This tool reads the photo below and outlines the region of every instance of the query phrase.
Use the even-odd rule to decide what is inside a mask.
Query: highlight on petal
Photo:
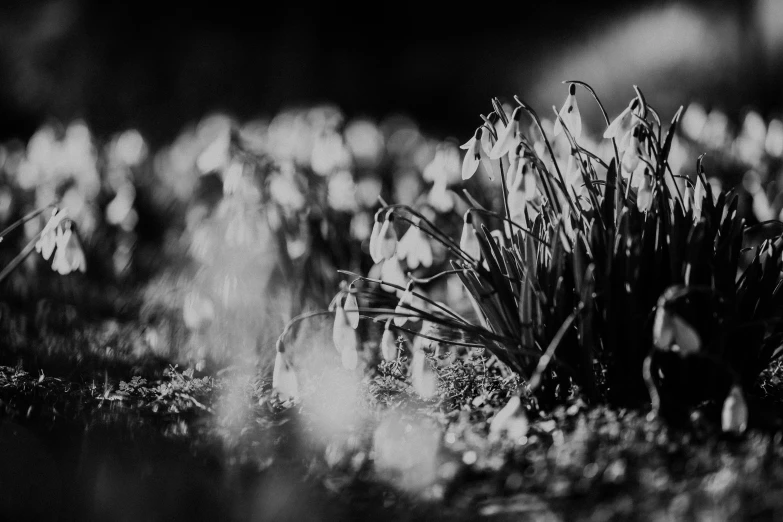
[[[731,389],[727,397],[724,402],[721,415],[721,425],[724,432],[736,435],[740,435],[746,431],[748,422],[748,408],[741,389],[739,386],[735,385]]]
[[[519,121],[521,117],[521,107],[517,107],[514,111],[510,122],[499,135],[497,141],[490,152],[489,158],[494,160],[499,159],[513,149],[519,141],[519,136],[520,126]]]
[[[272,384],[273,389],[283,396],[294,399],[298,398],[299,394],[298,380],[295,373],[286,360],[283,353],[278,352],[274,364]]]
[[[378,263],[382,261],[382,257],[378,248],[380,243],[379,239],[380,237],[380,232],[383,225],[380,221],[375,220],[372,229],[369,245],[369,251],[374,263]]]
[[[472,149],[474,144],[476,140],[475,135],[468,140],[468,141],[463,144],[459,146],[460,149],[468,151]]]
[[[701,348],[701,339],[697,331],[686,321],[676,314],[671,314],[672,324],[674,335],[674,341],[678,351],[684,355],[688,355],[699,352]]]
[[[631,108],[629,106],[620,113],[603,133],[603,137],[607,139],[616,138],[622,135],[622,134],[625,129],[626,124],[630,117]]]
[[[398,243],[397,250],[397,257],[401,260],[405,260],[408,267],[413,270],[421,266],[427,268],[431,266],[433,261],[433,257],[432,248],[428,239],[417,226],[411,225]]]
[[[674,329],[671,318],[671,314],[666,310],[664,302],[659,301],[653,325],[653,344],[659,349],[666,351],[670,350],[671,346],[674,342]]]
[[[397,246],[398,238],[393,223],[393,218],[390,214],[383,224],[379,234],[379,242],[377,250],[383,260],[388,260],[394,257]]]
[[[360,321],[360,316],[358,304],[356,297],[353,293],[349,292],[348,296],[346,298],[345,303],[343,308],[348,322],[353,329],[357,329]]]
[[[381,270],[381,279],[385,282],[391,283],[404,288],[406,284],[406,277],[399,262],[395,257],[384,261]],[[381,284],[381,289],[388,292],[393,293],[398,291],[397,288],[387,285]]]

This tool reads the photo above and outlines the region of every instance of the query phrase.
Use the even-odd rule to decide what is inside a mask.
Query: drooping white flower
[[[345,301],[344,307],[344,311],[349,324],[354,329],[358,328],[360,317],[359,309],[358,304],[356,297],[354,293],[349,291]]]
[[[641,176],[640,184],[637,193],[637,206],[640,212],[645,212],[651,209],[653,199],[653,183],[652,176],[649,172],[649,169],[645,169],[644,173]]]
[[[391,320],[388,320],[381,341],[381,352],[384,360],[389,361],[397,360],[398,350],[395,337],[390,328],[390,324]]]
[[[344,308],[338,304],[335,309],[335,314],[333,328],[333,342],[336,350],[342,354],[347,350],[351,350],[356,351],[358,347],[358,337],[356,332],[351,326]]]
[[[381,267],[381,278],[384,282],[393,284],[399,287],[404,287],[406,283],[406,278],[399,261],[395,257],[384,261]],[[382,284],[380,289],[393,293],[398,291],[398,289],[389,285]]]
[[[412,224],[397,244],[397,255],[398,259],[406,261],[407,265],[410,269],[415,269],[421,266],[427,268],[431,266],[433,261],[433,257],[432,248],[428,240],[422,232],[417,226]]]
[[[401,315],[396,315],[393,319],[394,324],[397,326],[403,326],[407,321],[415,322],[419,321],[420,317],[411,315],[409,316],[404,314],[411,314],[415,311],[410,308],[416,308],[421,309],[421,306],[414,306],[413,284],[412,282],[407,285],[407,287],[395,309],[395,314],[403,314]]]
[[[183,313],[183,317],[186,327],[192,330],[199,330],[204,328],[210,324],[215,317],[214,306],[211,300],[198,294],[196,291],[188,293],[184,300]]]
[[[481,250],[480,245],[475,228],[472,224],[472,220],[470,212],[466,212],[464,220],[463,228],[460,243],[460,249],[476,260],[480,260]]]
[[[616,117],[605,131],[603,137],[607,139],[622,137],[629,129],[633,121],[632,111],[638,110],[639,102],[635,97],[628,106]]]
[[[284,353],[278,352],[274,364],[272,386],[279,394],[288,398],[296,399],[299,395],[298,379],[295,373],[285,358]]]
[[[527,203],[535,197],[537,189],[534,175],[528,161],[521,159],[518,162],[518,167],[512,183],[509,188],[508,199],[508,207],[511,220],[516,223],[521,224],[525,222],[525,211]]]
[[[452,210],[454,206],[454,201],[448,190],[448,183],[444,180],[436,180],[428,193],[427,198],[428,203],[436,210],[441,213],[446,213]]]
[[[86,272],[86,263],[85,256],[76,234],[69,228],[65,230],[61,228],[57,228],[55,239],[56,245],[56,249],[52,263],[52,269],[62,275],[66,275],[77,270],[82,272]]]
[[[499,159],[514,149],[520,141],[520,121],[522,113],[522,107],[517,107],[512,114],[511,119],[508,124],[499,134],[498,139],[491,151],[489,157],[494,160]]]
[[[437,376],[422,349],[414,350],[411,366],[412,370],[412,384],[417,393],[424,399],[432,398],[437,392]]]
[[[397,247],[398,239],[396,231],[393,224],[393,214],[389,213],[380,230],[379,235],[377,249],[378,253],[383,260],[388,260],[393,258]]]
[[[631,132],[631,138],[624,150],[621,162],[622,170],[629,172],[633,172],[646,156],[643,149],[644,145],[643,138],[644,133],[643,129],[640,125],[636,125]]]
[[[498,438],[505,434],[509,439],[516,440],[526,435],[529,427],[528,418],[522,405],[520,397],[515,395],[506,404],[493,418],[490,424],[490,438]]]
[[[731,389],[723,405],[721,419],[722,430],[725,432],[740,435],[746,431],[748,422],[748,408],[741,389],[739,386],[735,385]]]
[[[765,143],[765,151],[771,156],[778,158],[783,156],[783,122],[778,119],[774,119],[769,122]]]
[[[481,161],[481,142],[484,129],[481,127],[477,128],[473,137],[467,142],[459,147],[466,151],[462,166],[462,180],[469,180],[475,173]]]
[[[575,94],[576,88],[576,84],[569,84],[569,93],[564,104],[559,113],[559,117],[555,123],[553,133],[555,137],[563,133],[563,126],[561,122],[565,122],[566,127],[574,139],[580,138],[582,131],[582,121]]]
[[[45,260],[49,260],[53,253],[56,246],[56,235],[58,230],[63,222],[68,216],[67,210],[62,210],[55,208],[52,212],[51,216],[44,227],[38,240],[35,245],[36,251],[41,254]]]
[[[489,129],[485,129],[481,137],[481,144],[484,154],[488,159],[490,156],[491,150],[494,144],[494,140],[492,132],[489,131]],[[497,112],[492,111],[487,118],[489,126],[495,131],[496,135],[502,129],[502,125],[500,122],[500,117]]]
[[[369,251],[374,263],[380,263],[383,259],[381,256],[378,248],[379,244],[380,232],[383,225],[382,221],[375,219],[373,225],[370,238],[369,245]]]
[[[653,327],[653,341],[656,348],[665,351],[672,351],[677,352],[683,355],[687,355],[699,352],[701,348],[701,339],[698,333],[691,325],[677,314],[667,309],[662,297],[658,304]]]
[[[356,346],[348,346],[343,348],[341,352],[341,361],[344,368],[348,370],[354,370],[358,365],[358,354]]]

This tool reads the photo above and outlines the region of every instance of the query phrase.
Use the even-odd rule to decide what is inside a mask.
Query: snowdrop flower
[[[430,205],[440,213],[446,213],[452,210],[454,206],[454,202],[448,190],[448,185],[444,178],[444,180],[436,180],[427,196],[427,200]]]
[[[64,230],[58,227],[55,238],[56,244],[56,249],[52,265],[52,269],[62,275],[66,275],[77,270],[82,272],[86,272],[86,262],[84,253],[77,237],[70,228]]]
[[[504,128],[500,121],[500,117],[498,113],[493,111],[486,117],[488,127],[485,128],[481,138],[481,147],[488,159],[495,142],[495,138]],[[494,129],[494,134],[490,131]]]
[[[191,292],[185,297],[183,309],[183,318],[186,326],[192,330],[198,330],[202,329],[211,323],[214,318],[215,313],[212,301],[207,298],[201,296],[195,292]]]
[[[413,282],[409,282],[395,310],[395,314],[412,314],[414,311],[410,308],[417,308],[421,309],[421,306],[414,306]],[[399,315],[394,317],[393,321],[396,326],[404,326],[408,321],[415,322],[420,321],[420,318],[415,316]]]
[[[529,425],[527,417],[519,396],[513,396],[501,410],[495,415],[490,423],[490,438],[498,438],[505,433],[507,437],[513,440],[517,440],[526,435]]]
[[[350,325],[354,330],[359,326],[360,316],[358,304],[355,294],[349,290],[349,292],[346,298],[345,303],[343,308],[346,315],[347,320]]]
[[[655,347],[661,350],[677,352],[683,355],[687,355],[699,352],[701,347],[701,340],[699,335],[691,325],[677,314],[667,309],[667,294],[665,293],[658,301],[656,314],[653,326],[653,340]]]
[[[415,390],[422,398],[427,399],[432,398],[437,392],[437,376],[432,368],[423,351],[420,349],[414,351],[411,367],[412,367],[412,383]]]
[[[771,156],[778,158],[783,156],[783,122],[777,118],[770,121],[768,127],[765,142],[765,151]]]
[[[381,350],[384,360],[389,361],[397,360],[398,350],[395,337],[390,328],[390,324],[391,320],[387,321],[381,341]]]
[[[459,147],[467,151],[464,158],[462,166],[462,180],[468,180],[473,176],[478,168],[481,158],[481,139],[484,131],[482,127],[477,128],[473,137],[467,142]]]
[[[381,278],[384,282],[393,284],[403,288],[407,282],[399,261],[395,257],[384,261],[381,267]],[[398,289],[389,285],[382,284],[381,288],[385,291],[392,293],[397,292]]]
[[[379,233],[377,247],[377,252],[381,259],[388,260],[393,258],[397,247],[398,239],[393,223],[394,216],[392,212],[389,211]]]
[[[374,263],[378,263],[383,260],[378,249],[380,234],[381,229],[383,225],[383,222],[378,220],[378,216],[377,213],[373,223],[369,244],[369,251]]]
[[[330,176],[327,187],[327,200],[330,207],[338,211],[347,212],[355,212],[358,206],[356,199],[356,185],[351,174],[348,170],[340,170],[335,172]]]
[[[56,246],[56,239],[57,231],[63,222],[68,216],[67,210],[62,210],[55,208],[50,218],[44,227],[38,240],[35,245],[36,251],[41,254],[45,260],[49,260],[53,253]]]
[[[627,146],[624,150],[623,156],[621,161],[622,169],[628,172],[633,172],[646,155],[643,150],[644,144],[643,142],[644,132],[642,127],[638,125],[633,128],[631,135],[631,138]]]
[[[653,198],[653,191],[652,176],[649,172],[649,169],[646,168],[644,172],[641,176],[640,184],[637,193],[637,206],[640,212],[645,212],[651,209]]]
[[[561,122],[565,122],[567,129],[575,140],[581,137],[582,129],[582,121],[575,94],[576,88],[576,84],[569,84],[569,93],[564,104],[559,113],[559,118],[556,120],[553,133],[555,137],[563,133],[563,126]]]
[[[460,248],[466,253],[474,259],[478,261],[480,259],[481,251],[480,245],[475,228],[472,224],[472,217],[469,211],[465,215],[462,233],[460,243]]]
[[[603,137],[607,139],[622,137],[628,130],[632,123],[633,118],[632,111],[638,111],[639,103],[638,98],[634,98],[628,106],[616,117],[605,131]]]
[[[397,248],[397,255],[398,259],[406,261],[408,267],[413,270],[421,266],[427,268],[431,266],[433,261],[433,257],[432,248],[428,240],[417,225],[411,225],[398,243]]]
[[[523,223],[525,220],[525,210],[527,202],[534,198],[537,190],[535,179],[529,164],[526,160],[520,159],[518,164],[518,168],[512,184],[509,188],[508,205],[511,220],[518,223]]]
[[[356,352],[358,345],[358,338],[357,334],[350,324],[346,313],[343,307],[338,304],[335,309],[335,314],[333,328],[333,342],[336,349],[339,353],[343,354],[347,351],[351,351]]]
[[[473,137],[467,142],[459,147],[467,151],[464,158],[462,166],[462,180],[470,179],[475,173],[481,163],[492,180],[492,167],[488,158],[492,145],[490,138],[491,134],[489,130],[482,126],[477,128]],[[497,118],[497,113],[491,113]]]
[[[285,358],[284,354],[278,350],[274,364],[272,384],[273,388],[278,394],[287,398],[296,399],[299,395],[298,379],[295,373]]]
[[[344,348],[341,352],[341,361],[344,368],[348,370],[355,370],[358,365],[358,354],[357,350],[355,346],[351,346]]]
[[[742,392],[739,386],[735,385],[731,389],[723,405],[721,419],[722,431],[736,435],[740,435],[746,431],[748,420],[748,408]]]
[[[645,174],[649,168],[645,163],[640,162],[636,169],[633,171],[627,171],[621,168],[621,173],[622,177],[630,183],[631,187],[636,188],[640,187],[644,178]]]
[[[489,155],[490,159],[499,159],[510,151],[514,149],[520,140],[520,121],[522,113],[522,107],[517,107],[512,114],[511,120],[504,130],[499,134],[498,138]]]

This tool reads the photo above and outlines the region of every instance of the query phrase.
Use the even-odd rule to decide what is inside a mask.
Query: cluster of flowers
[[[709,159],[713,185],[719,186],[721,182],[730,185],[739,184],[751,200],[749,218],[762,222],[783,217],[783,200],[780,196],[783,179],[783,121],[775,117],[767,121],[757,112],[749,109],[736,129],[727,114],[716,108],[708,112],[701,104],[691,103],[683,115],[679,133],[673,142],[670,160],[673,170],[677,173],[685,172],[699,154],[706,153]]]
[[[736,227],[733,211],[724,212],[725,196],[716,196],[701,167],[689,177],[669,162],[681,108],[666,133],[660,117],[640,91],[612,122],[604,111],[607,126],[599,143],[584,135],[575,92],[580,85],[601,105],[591,87],[581,82],[569,82],[568,97],[552,123],[542,119],[519,98],[513,111],[493,99],[493,110],[462,147],[466,151],[460,172],[465,183],[482,170],[490,180],[500,177],[500,205],[487,209],[465,192],[469,204],[458,241],[420,211],[407,204],[385,205],[375,213],[368,249],[374,265],[367,276],[358,275],[337,294],[327,313],[334,313],[333,340],[345,368],[357,368],[360,317],[385,324],[378,349],[385,360],[396,360],[406,337],[396,337],[393,331],[414,336],[411,372],[413,385],[425,398],[435,394],[437,380],[425,353],[435,347],[485,348],[501,364],[524,377],[528,396],[543,386],[555,391],[574,381],[593,399],[601,394],[593,367],[601,356],[608,368],[613,394],[635,391],[642,379],[640,351],[648,351],[653,336],[652,350],[681,355],[706,354],[711,349],[695,326],[667,307],[652,333],[643,327],[644,315],[627,316],[641,327],[622,326],[633,338],[632,346],[616,345],[610,332],[596,328],[597,316],[607,323],[631,313],[620,305],[609,309],[609,300],[628,301],[641,310],[654,309],[657,296],[674,283],[695,284],[710,275],[694,272],[693,260],[674,250],[671,254],[673,271],[651,265],[641,250],[644,243],[669,256],[652,235],[635,231],[641,222],[671,242],[700,234],[705,248],[718,257],[726,249],[711,246],[703,237],[723,226],[724,234]],[[292,325],[308,315],[295,318],[279,338],[273,385],[284,395],[297,396],[296,375],[286,356],[284,340]],[[747,411],[740,384],[735,382],[723,404],[723,429],[742,433],[747,423]],[[461,296],[472,305],[472,318],[459,312],[457,298],[442,302],[428,295],[425,289],[433,281],[453,275],[462,286]],[[405,259],[411,269],[429,260],[434,245],[449,255],[451,267],[424,279],[404,271],[398,260]],[[511,428],[517,434],[525,424],[522,402],[517,397],[496,417],[495,434]],[[728,284],[739,294],[748,289],[731,274]],[[642,267],[662,276],[647,281],[639,272]],[[625,265],[622,272],[612,271],[612,255]],[[564,363],[554,374],[550,363]],[[618,367],[613,358],[634,366]],[[558,387],[543,384],[560,378]],[[625,278],[619,288],[612,278]],[[757,257],[770,247],[757,248]]]
[[[204,345],[253,344],[265,329],[275,327],[258,320],[270,306],[276,319],[291,298],[294,312],[311,306],[324,306],[337,286],[337,267],[349,267],[364,271],[371,267],[363,254],[371,249],[371,236],[378,233],[376,210],[382,197],[413,204],[442,226],[457,226],[462,203],[449,189],[461,182],[459,150],[454,142],[429,139],[409,119],[394,116],[377,123],[365,118],[348,120],[333,107],[285,110],[269,120],[254,120],[243,123],[224,116],[212,116],[184,134],[174,144],[157,155],[156,167],[178,194],[195,193],[185,220],[190,252],[198,267],[192,289],[184,296],[183,317],[189,329],[206,337]],[[402,277],[406,268],[425,275],[446,261],[445,251],[433,249],[415,227],[401,239],[392,263],[387,263],[384,278]],[[185,186],[176,172],[195,172],[192,186]],[[280,298],[281,292],[296,293],[301,288],[300,296]],[[239,341],[226,331],[243,332]]]
[[[139,217],[134,207],[138,172],[147,155],[147,144],[137,131],[131,130],[117,134],[103,144],[99,144],[85,124],[77,121],[64,127],[54,124],[47,124],[34,133],[26,145],[16,141],[0,145],[0,175],[4,182],[0,192],[0,223],[6,224],[34,208],[49,208],[55,204],[58,208],[48,221],[37,219],[23,219],[26,241],[34,241],[44,260],[52,262],[53,271],[63,274],[77,270],[83,272],[86,265],[85,256],[78,243],[77,234],[103,258],[111,244],[110,263],[115,275],[121,275],[128,269],[136,240],[135,230]]]

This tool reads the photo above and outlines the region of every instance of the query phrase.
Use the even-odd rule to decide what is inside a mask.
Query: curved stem
[[[332,315],[334,311],[327,311],[321,310],[319,311],[307,312],[299,315],[291,319],[285,326],[276,343],[276,351],[279,353],[285,353],[284,338],[290,331],[293,326],[305,320],[315,317],[325,315]]]

